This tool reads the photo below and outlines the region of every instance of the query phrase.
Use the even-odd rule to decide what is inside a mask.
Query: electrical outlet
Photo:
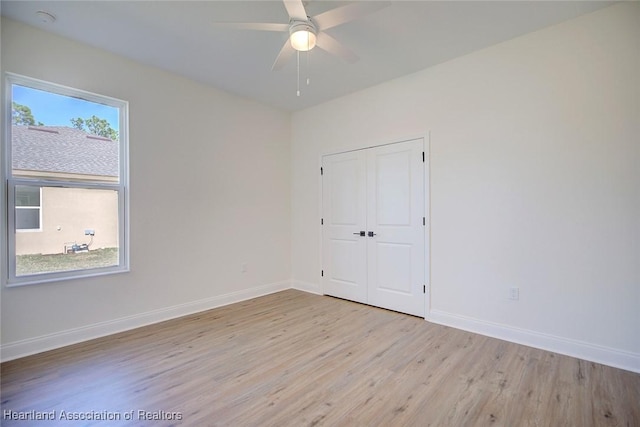
[[[509,291],[509,299],[512,300],[519,300],[519,288],[515,287],[511,287]]]
[[[246,273],[247,271],[247,263],[242,263],[241,266],[241,271],[242,273]]]

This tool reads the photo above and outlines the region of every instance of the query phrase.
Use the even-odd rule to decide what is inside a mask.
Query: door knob
[[[369,237],[377,236],[375,235],[377,234],[372,231],[369,231],[368,234]]]
[[[353,233],[355,235],[363,236],[364,238],[365,234],[365,231],[362,231]]]

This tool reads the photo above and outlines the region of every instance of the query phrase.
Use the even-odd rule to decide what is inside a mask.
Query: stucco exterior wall
[[[75,243],[80,244],[90,242],[91,236],[85,235],[85,230],[94,230],[95,234],[89,250],[110,247],[118,247],[118,196],[117,191],[73,188],[61,188],[43,187],[41,195],[41,231],[18,231],[16,235],[16,255],[33,254],[47,254],[64,253],[65,244]]]

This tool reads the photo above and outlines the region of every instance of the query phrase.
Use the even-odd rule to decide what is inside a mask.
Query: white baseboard
[[[626,370],[640,373],[640,354],[623,351],[616,349],[542,333],[462,316],[432,309],[426,319],[427,321],[468,331],[532,347],[550,351]]]
[[[8,343],[0,346],[0,360],[3,362],[101,337],[176,318],[191,314],[281,291],[291,288],[291,282],[287,281],[257,286],[252,288],[204,299],[103,322],[46,335],[24,340]]]
[[[294,290],[295,289],[310,293],[319,295],[323,295],[323,293],[320,285],[312,283],[295,280],[293,280],[291,286]]]

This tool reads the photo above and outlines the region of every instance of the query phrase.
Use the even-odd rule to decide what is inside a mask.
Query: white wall
[[[640,3],[627,3],[609,7],[577,19],[508,41],[423,71],[294,114],[292,128],[292,263],[294,283],[302,287],[319,289],[319,158],[324,152],[385,142],[431,132],[431,281],[430,320],[640,371],[640,24]],[[509,287],[520,287],[520,301],[508,301]]]
[[[134,326],[289,287],[290,283],[290,114],[194,82],[3,18],[2,23],[2,70],[4,70],[130,101],[131,273],[104,277],[1,289],[2,355],[5,359]],[[241,273],[241,263],[247,263],[247,273]]]

